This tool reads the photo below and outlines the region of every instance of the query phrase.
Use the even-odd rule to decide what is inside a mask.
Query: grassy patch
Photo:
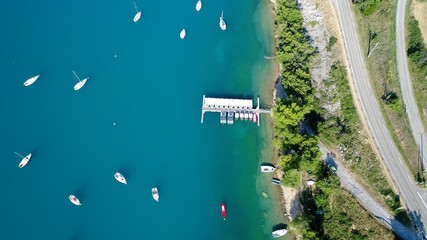
[[[412,15],[407,11],[405,23],[407,23],[407,52],[409,60],[408,62],[411,79],[414,87],[414,93],[418,106],[422,119],[424,126],[427,126],[427,108],[426,104],[427,98],[427,46],[425,46],[419,27],[418,23]],[[409,7],[412,3],[412,1],[409,1]]]
[[[402,155],[408,167],[415,177],[418,171],[418,149],[412,134],[407,115],[401,97],[400,86],[398,78],[396,59],[395,28],[395,23],[396,1],[388,0],[384,0],[376,12],[368,16],[364,15],[362,12],[355,9],[355,14],[357,21],[362,48],[365,49],[365,58],[372,85],[376,96],[380,104],[380,107],[388,128],[398,149]],[[375,44],[378,43],[377,47],[371,54],[369,58],[367,56],[371,50],[372,36],[375,36]],[[388,96],[392,96],[392,101],[388,101]]]

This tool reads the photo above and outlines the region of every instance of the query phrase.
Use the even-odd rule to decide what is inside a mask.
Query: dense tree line
[[[278,163],[284,174],[282,182],[285,186],[298,187],[302,173],[316,179],[316,187],[312,189],[306,188],[301,195],[304,207],[304,214],[292,223],[306,239],[332,239],[336,238],[349,239],[355,236],[362,238],[366,237],[366,233],[359,233],[352,231],[354,227],[352,218],[346,215],[347,210],[356,212],[360,210],[360,205],[340,188],[339,178],[320,161],[320,151],[318,145],[318,138],[314,133],[328,126],[316,121],[320,120],[312,116],[318,116],[319,106],[316,102],[310,74],[312,59],[316,56],[315,49],[310,45],[303,26],[303,19],[295,0],[277,0],[276,33],[276,53],[277,59],[282,66],[282,78],[281,82],[287,93],[287,98],[278,100],[273,110],[275,127],[275,146],[281,150],[281,156]],[[344,116],[339,125],[335,125],[337,134],[353,131],[348,125],[357,117],[355,110],[351,105],[343,105]],[[338,196],[345,202],[351,199],[351,209],[336,209],[334,202]],[[335,66],[331,73],[334,78],[346,78],[345,69],[341,67]],[[319,129],[311,130],[309,126],[319,126]],[[347,100],[351,102],[351,96]]]
[[[282,83],[287,92],[288,98],[278,101],[274,109],[275,122],[276,146],[280,148],[284,154],[280,159],[279,163],[285,172],[293,169],[308,168],[312,171],[317,171],[319,163],[318,159],[320,154],[319,150],[317,146],[318,140],[316,136],[312,134],[306,134],[304,122],[309,113],[313,111],[314,96],[311,84],[311,77],[309,72],[311,59],[314,55],[315,51],[311,46],[304,34],[303,19],[295,1],[285,0],[277,0],[278,10],[276,20],[276,39],[277,59],[282,65]]]
[[[427,49],[425,45],[424,44],[422,35],[420,30],[418,21],[413,17],[411,17],[408,23],[408,46],[407,53],[409,57],[416,65],[421,71],[427,72]]]

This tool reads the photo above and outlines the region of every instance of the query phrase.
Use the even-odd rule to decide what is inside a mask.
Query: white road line
[[[407,174],[409,181],[410,179],[411,184],[413,184],[411,177],[408,175]],[[427,207],[426,206],[426,208],[427,208]]]
[[[417,193],[425,207],[427,208],[427,206],[423,199],[422,198],[419,192],[417,190]]]

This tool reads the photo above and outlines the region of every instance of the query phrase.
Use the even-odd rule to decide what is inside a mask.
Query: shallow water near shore
[[[263,13],[269,14],[265,2],[250,0],[204,2],[201,12],[195,12],[196,1],[137,1],[138,8],[143,12],[139,23],[132,22],[135,11],[132,1],[74,1],[65,6],[63,2],[47,0],[41,3],[28,1],[2,3],[0,9],[2,36],[0,40],[0,65],[3,73],[0,90],[0,131],[1,135],[0,168],[4,171],[0,178],[1,239],[178,239],[269,239],[274,222],[279,223],[280,219],[265,218],[263,214],[266,205],[271,212],[278,204],[264,201],[257,186],[259,163],[262,151],[272,145],[264,139],[265,129],[249,122],[238,121],[232,126],[219,124],[219,114],[205,113],[204,124],[200,124],[202,96],[255,98],[270,91],[264,87],[270,77],[265,69],[273,66],[262,57],[271,54],[269,38],[259,37],[267,30],[261,25]],[[73,91],[75,80],[71,70],[76,71],[80,78],[90,76],[87,84],[79,91]],[[14,150],[23,155],[33,152],[33,157],[25,168],[18,169],[19,158],[13,154]],[[30,87],[21,86],[26,79],[40,73],[41,77]],[[67,198],[70,193],[76,195],[84,205],[79,207],[72,205]],[[113,178],[117,170],[126,177],[128,185],[122,185]],[[219,17],[223,9],[227,26],[226,32],[219,29]],[[151,189],[155,185],[159,190],[161,202],[157,203],[151,197]],[[227,207],[227,221],[222,220],[220,206],[223,201]],[[182,28],[186,28],[187,36],[181,41],[179,34]]]

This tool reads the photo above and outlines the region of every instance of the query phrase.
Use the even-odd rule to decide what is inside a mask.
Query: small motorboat
[[[287,230],[285,229],[278,229],[280,230],[276,230],[272,232],[273,239],[274,238],[278,238],[285,235],[287,232]]]
[[[202,3],[201,0],[199,0],[196,5],[196,11],[200,11],[202,7]]]
[[[182,30],[180,33],[180,38],[183,39],[184,39],[186,35],[186,31],[187,30],[183,29]]]
[[[126,185],[127,183],[126,179],[124,177],[121,173],[117,172],[114,174],[114,176],[117,181]]]
[[[221,206],[221,214],[224,220],[226,220],[226,208],[224,203],[222,203]]]
[[[219,26],[220,25],[221,30],[226,30],[226,24],[223,18],[223,10],[220,18]]]
[[[239,112],[236,112],[235,115],[235,116],[236,121],[239,117]]]
[[[73,204],[78,206],[82,205],[77,197],[73,195],[69,195],[69,199]]]
[[[25,86],[29,86],[35,82],[41,75],[40,74],[35,76],[34,76],[26,80],[23,85]]]
[[[276,178],[272,178],[272,183],[276,185],[279,185],[280,187],[281,183],[280,179]]]
[[[22,159],[19,164],[19,166],[18,164],[19,168],[21,168],[25,167],[31,158],[32,154],[33,153],[31,153],[24,157],[18,153],[16,151],[15,154],[16,154],[22,158]]]
[[[257,122],[257,114],[255,113],[254,112],[252,120],[254,124],[255,123]]]
[[[157,188],[155,187],[156,188],[152,188],[152,195],[155,201],[159,202],[159,194]]]
[[[138,11],[137,7],[135,2],[134,1],[134,5],[136,12],[136,13],[133,19],[134,22],[136,22],[140,19],[142,12],[143,11]]]
[[[267,173],[270,172],[274,172],[276,168],[275,166],[269,165],[261,165],[261,172]]]

